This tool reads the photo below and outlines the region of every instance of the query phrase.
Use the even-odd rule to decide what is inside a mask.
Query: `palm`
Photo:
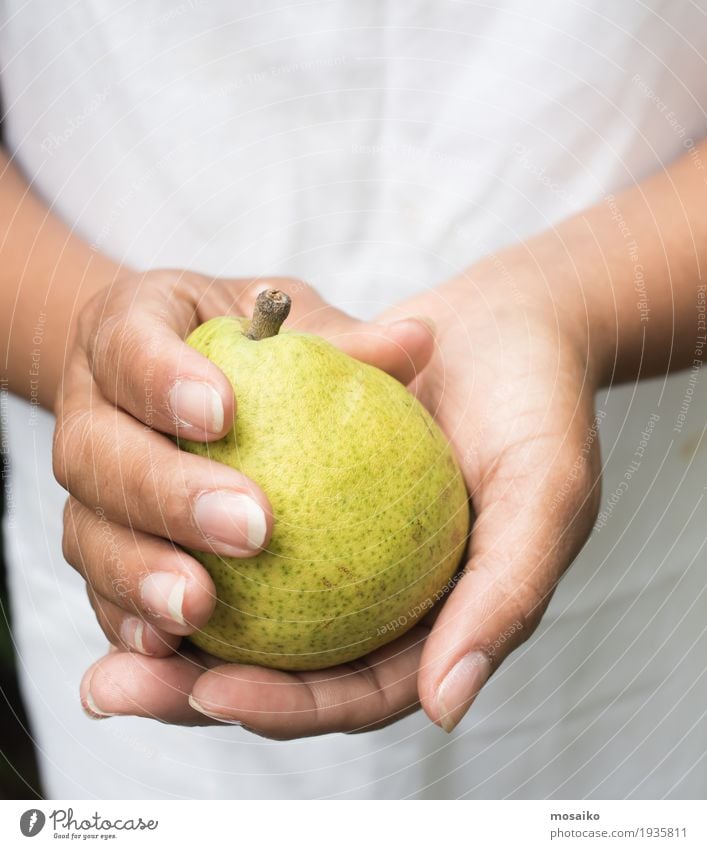
[[[441,717],[435,698],[442,677],[473,645],[487,657],[490,674],[507,652],[528,637],[541,617],[558,580],[587,538],[598,500],[599,454],[592,407],[593,391],[582,352],[560,332],[555,319],[494,291],[487,297],[472,291],[467,281],[459,281],[400,305],[395,311],[432,314],[441,328],[438,354],[411,387],[433,413],[454,446],[461,463],[476,516],[464,578],[441,612],[421,660],[419,691],[427,712],[438,722]],[[498,652],[499,637],[505,648]]]

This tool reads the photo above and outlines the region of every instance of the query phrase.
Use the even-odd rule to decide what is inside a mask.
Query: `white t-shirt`
[[[99,250],[139,267],[180,266],[220,275],[289,274],[308,279],[330,300],[363,317],[446,278],[475,261],[663,167],[705,134],[707,28],[704,2],[565,0],[474,2],[222,0],[56,3],[9,0],[3,4],[0,48],[6,143],[47,203]],[[697,372],[609,391],[599,400],[606,472],[598,529],[559,589],[537,634],[497,672],[460,728],[448,737],[419,714],[377,733],[282,742],[266,741],[237,728],[180,728],[131,717],[92,722],[81,711],[77,690],[82,671],[106,649],[80,580],[60,556],[61,510],[65,495],[50,475],[51,416],[15,398],[2,400],[13,474],[5,525],[19,665],[48,795],[55,798],[428,797],[704,797],[707,792],[707,702],[704,576],[706,439],[700,442],[707,406],[705,383]],[[630,486],[621,484],[637,459]]]

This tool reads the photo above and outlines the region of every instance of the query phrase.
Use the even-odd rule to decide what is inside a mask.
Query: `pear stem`
[[[289,314],[291,306],[291,299],[286,293],[275,289],[269,289],[263,291],[257,296],[252,317],[246,336],[251,339],[257,341],[277,335],[281,326]]]

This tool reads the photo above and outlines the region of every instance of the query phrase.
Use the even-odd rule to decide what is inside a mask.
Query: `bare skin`
[[[357,663],[321,672],[290,674],[217,661],[179,644],[179,639],[208,618],[214,590],[204,570],[169,541],[246,557],[254,540],[245,523],[203,531],[197,507],[200,494],[225,491],[247,497],[263,512],[264,546],[273,523],[266,497],[252,480],[197,458],[179,459],[178,474],[166,472],[176,416],[191,437],[214,440],[228,428],[237,403],[219,372],[180,341],[195,323],[225,311],[248,312],[256,292],[275,281],[210,281],[188,272],[125,273],[68,235],[58,221],[47,227],[38,201],[24,216],[19,234],[11,210],[24,203],[21,179],[6,172],[0,189],[6,298],[19,291],[14,319],[5,329],[10,340],[6,374],[11,390],[29,397],[28,353],[37,305],[45,296],[53,328],[42,344],[62,365],[42,371],[42,401],[56,397],[55,474],[70,493],[65,519],[65,554],[86,579],[91,601],[108,639],[118,648],[89,668],[81,685],[82,704],[91,715],[133,714],[175,723],[236,722],[276,739],[378,728],[422,706],[432,721],[449,731],[457,725],[494,669],[535,629],[557,583],[587,539],[598,507],[600,468],[592,402],[596,388],[613,380],[636,379],[690,366],[704,331],[696,322],[701,268],[707,255],[705,144],[664,173],[526,242],[480,262],[448,282],[399,304],[375,324],[362,324],[324,304],[312,290],[297,281],[276,281],[294,300],[294,325],[327,335],[353,355],[379,365],[412,386],[453,442],[463,467],[476,516],[465,574],[434,619]],[[187,379],[212,387],[223,403],[221,419],[203,392],[181,395],[191,403],[175,411],[174,385]],[[642,310],[637,307],[636,260],[627,249],[628,227],[643,268]],[[106,547],[106,522],[121,551],[119,577]],[[158,579],[146,605],[143,583],[155,571],[169,576]],[[158,338],[160,356],[151,356],[139,339]],[[430,316],[438,327],[434,338],[414,315]],[[167,593],[165,580],[177,577],[184,592]],[[150,403],[146,405],[145,374],[150,373]],[[59,248],[70,242],[70,263]],[[26,263],[26,252],[45,258]],[[84,281],[76,301],[76,279]]]

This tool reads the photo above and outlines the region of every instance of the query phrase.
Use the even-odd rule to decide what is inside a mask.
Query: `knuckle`
[[[94,323],[90,336],[90,343],[87,351],[89,366],[94,377],[99,378],[104,367],[111,363],[114,358],[114,352],[117,344],[118,352],[129,336],[130,328],[130,322],[124,313],[114,313],[102,317]]]
[[[63,515],[62,551],[66,561],[82,574],[87,581],[89,581],[91,554],[92,549],[90,536],[92,529],[91,521],[92,515],[91,511],[71,496],[65,503]]]
[[[68,480],[68,476],[66,470],[66,461],[63,443],[59,440],[57,434],[58,428],[55,429],[52,452],[52,470],[55,479],[63,489],[67,490]]]
[[[135,517],[140,516],[143,523],[149,523],[157,534],[168,537],[177,531],[183,535],[187,532],[192,535],[198,531],[191,508],[193,501],[193,494],[186,488],[180,475],[171,476],[157,460],[148,456],[135,457],[130,472],[130,479],[125,481],[131,507],[130,514]]]
[[[532,634],[538,625],[543,612],[549,600],[549,593],[540,593],[531,582],[524,582],[518,587],[507,587],[505,596],[508,607],[508,623],[503,632],[505,638],[516,635],[516,644],[518,645],[526,641]]]
[[[494,607],[485,613],[490,618],[500,614],[504,623],[502,633],[495,639],[516,647],[526,641],[532,634],[536,628],[552,593],[552,589],[541,589],[538,581],[527,576],[521,577],[507,568],[508,564],[494,563],[486,560],[481,568],[488,576],[487,585],[492,587],[491,597]],[[498,648],[495,644],[485,649],[492,659]]]
[[[172,490],[162,500],[163,520],[166,530],[181,529],[183,534],[187,530],[193,535],[204,536],[195,520],[191,506],[194,500],[190,494],[186,494],[182,491]]]
[[[143,526],[151,526],[151,531],[161,536],[169,537],[174,533],[202,537],[192,511],[192,506],[199,493],[185,482],[189,480],[188,467],[171,470],[148,450],[134,450],[127,462],[123,459],[125,471],[120,483],[130,519]]]
[[[131,466],[132,488],[134,492],[134,497],[136,504],[141,505],[153,504],[161,489],[159,480],[160,470],[159,464],[153,459],[149,457],[136,457]]]
[[[129,321],[133,292],[133,287],[126,284],[126,281],[120,281],[98,292],[86,305],[79,316],[79,338],[83,340],[86,354],[92,372],[96,363],[100,364],[111,353],[113,340],[119,338],[125,324]]]
[[[161,389],[163,381],[159,345],[154,326],[134,316],[119,315],[108,318],[98,329],[93,353],[88,360],[94,378],[107,398],[144,418],[147,414],[146,406],[148,399],[147,391],[149,386],[151,395]]]
[[[58,483],[65,489],[69,490],[75,467],[80,466],[82,453],[81,447],[91,439],[92,429],[91,410],[81,409],[72,412],[57,420],[54,432],[52,448],[52,467],[54,476]]]

